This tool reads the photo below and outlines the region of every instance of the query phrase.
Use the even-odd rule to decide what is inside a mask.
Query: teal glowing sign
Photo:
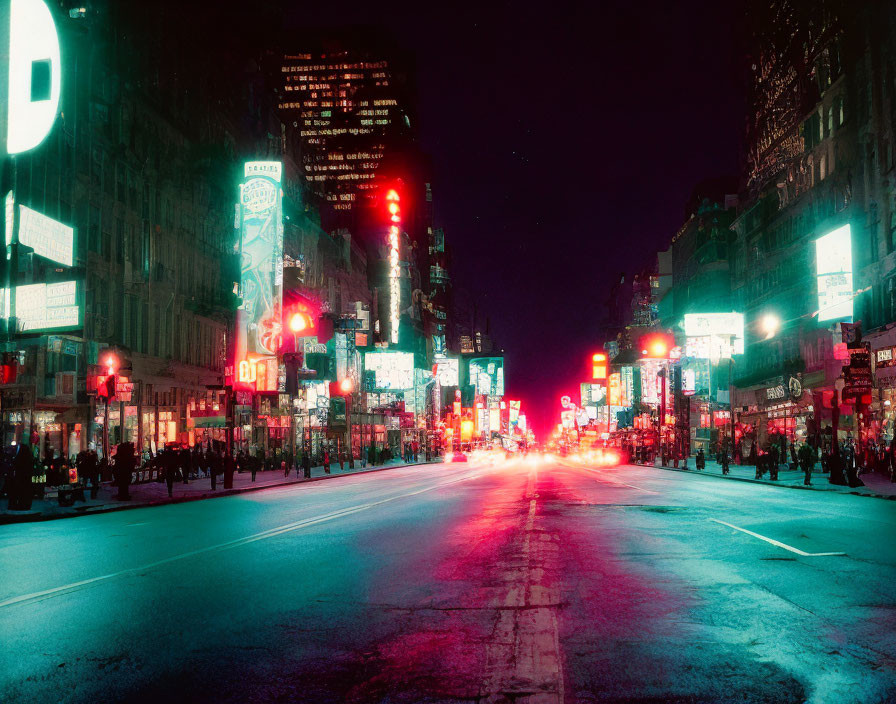
[[[283,227],[281,178],[282,166],[280,162],[246,162],[244,169],[244,179],[240,188],[240,229],[241,303],[237,319],[237,364],[249,355],[274,355],[279,351],[282,335],[281,315],[283,274]]]
[[[854,296],[853,283],[851,241],[851,227],[847,224],[821,237],[816,240],[816,253],[818,296],[818,318],[819,322],[831,320],[852,320],[854,309],[853,300]]]
[[[28,151],[39,145],[50,131],[55,121],[61,92],[61,65],[59,40],[51,12],[43,0],[10,0],[0,3],[0,44],[8,53],[0,49],[0,92],[6,99],[0,102],[0,135],[4,140],[7,154],[16,154]]]

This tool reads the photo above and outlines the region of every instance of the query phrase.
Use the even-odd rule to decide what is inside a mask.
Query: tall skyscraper
[[[395,59],[377,51],[339,46],[283,56],[279,105],[283,119],[299,130],[304,174],[312,191],[326,202],[324,217],[325,225],[342,225],[350,223],[360,201],[377,189],[376,175],[393,143],[410,132],[406,95],[407,82],[404,68],[398,66]]]

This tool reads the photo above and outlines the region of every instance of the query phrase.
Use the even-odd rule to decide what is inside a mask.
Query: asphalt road
[[[896,702],[896,502],[830,493],[801,491],[628,466],[610,469],[531,459],[506,462],[415,467],[197,502],[0,528],[0,701],[5,702],[621,702]]]

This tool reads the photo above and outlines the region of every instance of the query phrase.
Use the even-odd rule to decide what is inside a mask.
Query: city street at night
[[[4,244],[0,259],[0,704],[895,704],[896,675],[896,0],[698,0],[591,3],[236,0],[0,0],[0,195]]]
[[[576,460],[535,456],[412,467],[212,500],[4,528],[0,536],[0,559],[11,568],[0,586],[0,700],[28,702],[166,701],[441,702],[892,702],[895,641],[893,632],[896,502],[867,497],[786,489],[634,466],[594,468]]]

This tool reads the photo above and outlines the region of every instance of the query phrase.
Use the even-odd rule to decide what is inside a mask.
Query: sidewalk
[[[331,466],[331,475],[326,475],[322,466],[311,468],[311,479],[305,479],[293,472],[285,478],[282,471],[259,471],[256,476],[256,481],[252,482],[250,472],[234,473],[233,489],[223,489],[223,475],[218,475],[216,491],[212,491],[210,478],[191,479],[187,485],[177,481],[173,487],[173,497],[169,498],[166,483],[150,482],[130,485],[130,501],[116,501],[117,488],[108,483],[102,484],[95,499],[90,499],[90,489],[85,490],[86,502],[77,502],[72,507],[60,507],[56,498],[35,499],[29,512],[8,511],[8,498],[0,499],[0,524],[30,522],[101,513],[126,509],[182,502],[237,494],[266,488],[298,484],[401,467],[423,465],[425,461],[408,464],[396,459],[383,465],[362,467],[357,461],[355,468],[340,470],[338,462]],[[429,463],[443,461],[439,459]]]
[[[860,474],[860,478],[866,486],[855,488],[830,484],[828,480],[829,475],[821,472],[820,465],[816,465],[811,478],[812,486],[804,486],[804,472],[784,469],[790,465],[780,465],[777,481],[771,481],[767,472],[761,480],[755,479],[755,467],[730,464],[730,475],[723,475],[721,467],[717,462],[706,459],[706,469],[697,472],[693,456],[688,459],[688,469],[684,470],[681,465],[677,468],[656,466],[657,469],[712,476],[738,481],[766,484],[806,490],[827,491],[892,499],[896,501],[896,483],[890,482],[889,478],[875,473]]]

